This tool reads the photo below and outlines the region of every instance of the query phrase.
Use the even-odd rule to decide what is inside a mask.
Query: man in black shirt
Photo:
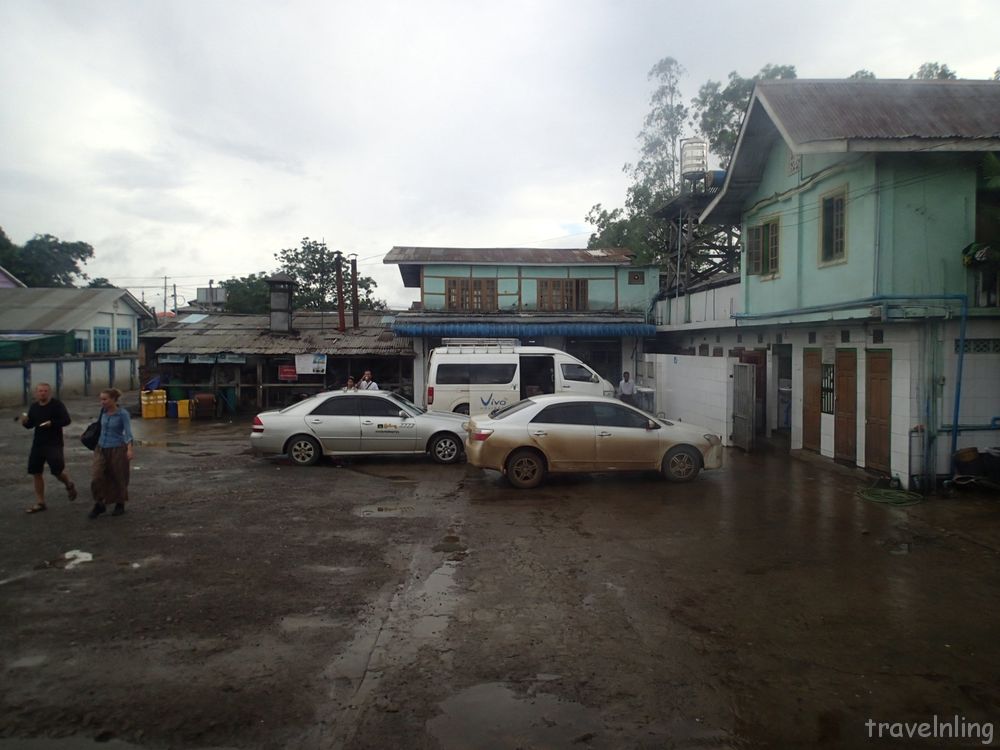
[[[28,473],[33,476],[36,503],[27,509],[28,514],[47,510],[45,499],[44,468],[47,462],[51,473],[65,485],[69,499],[74,501],[78,494],[74,484],[66,474],[63,447],[63,428],[72,422],[63,403],[51,396],[51,386],[47,383],[39,383],[35,390],[36,401],[29,408],[28,412],[20,415],[20,422],[26,428],[35,430],[28,462]]]

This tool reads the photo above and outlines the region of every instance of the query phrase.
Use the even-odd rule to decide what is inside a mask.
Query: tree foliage
[[[263,272],[240,278],[233,278],[220,282],[220,286],[226,291],[225,311],[233,313],[262,314],[269,312],[269,288],[266,280],[270,274]]]
[[[873,80],[877,78],[874,73],[866,69],[860,69],[848,77],[848,78],[852,80]]]
[[[755,75],[749,78],[743,78],[735,71],[730,72],[727,83],[724,87],[720,82],[710,80],[701,86],[693,104],[698,132],[708,140],[710,150],[718,157],[723,168],[727,167],[734,151],[741,124],[756,82],[761,80],[796,79],[796,66],[767,64]]]
[[[928,62],[921,65],[917,72],[910,76],[911,79],[935,80],[933,79],[952,80],[957,79],[957,74],[949,68],[947,64],[941,64],[937,62]]]
[[[86,284],[86,288],[118,288],[105,277],[98,277],[92,279]]]
[[[287,248],[280,251],[275,256],[281,265],[281,270],[294,278],[298,285],[295,291],[295,306],[300,309],[331,310],[338,307],[336,276],[337,253],[328,249],[325,242],[312,240],[305,236],[298,248]],[[358,276],[359,309],[380,310],[386,307],[385,302],[374,297],[376,282],[370,277]],[[346,258],[341,259],[345,307],[352,308],[352,298],[349,292],[351,281],[350,266]]]
[[[87,275],[81,270],[81,265],[93,257],[94,251],[92,246],[84,242],[64,242],[49,234],[36,235],[22,246],[18,246],[9,239],[0,228],[0,264],[29,287],[73,287],[75,281],[88,279]]]
[[[325,242],[312,240],[305,236],[298,247],[282,249],[274,255],[280,264],[279,270],[291,276],[296,282],[293,304],[296,309],[309,310],[332,310],[338,307],[336,276],[337,254],[327,248]],[[259,314],[269,312],[269,287],[267,281],[272,274],[261,272],[240,278],[232,278],[219,283],[226,291],[226,312]],[[358,276],[359,309],[380,310],[387,308],[385,301],[373,297],[378,284],[370,277]],[[352,309],[351,280],[351,271],[348,259],[341,258],[345,308]]]

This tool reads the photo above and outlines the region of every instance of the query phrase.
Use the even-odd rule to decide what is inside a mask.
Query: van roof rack
[[[501,351],[513,352],[514,348],[520,345],[520,340],[515,338],[442,338],[442,346],[449,351],[460,352],[478,352]]]

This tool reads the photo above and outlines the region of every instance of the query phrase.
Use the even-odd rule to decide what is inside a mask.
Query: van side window
[[[561,364],[562,375],[564,380],[582,382],[592,382],[592,378],[594,373],[583,365],[574,363]]]
[[[551,405],[545,408],[530,421],[533,423],[583,425],[594,426],[594,413],[590,403],[572,403],[570,404],[559,404]]]
[[[463,364],[443,364],[438,365],[436,377],[436,384],[443,385],[487,384],[494,385],[511,383],[514,379],[517,363]]]

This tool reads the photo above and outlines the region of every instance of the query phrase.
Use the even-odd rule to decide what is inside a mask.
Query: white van
[[[613,396],[615,391],[613,385],[580,360],[560,350],[536,346],[521,346],[516,339],[443,339],[443,345],[431,350],[427,383],[426,404],[427,410],[473,414],[486,413],[531,396],[546,393]]]

